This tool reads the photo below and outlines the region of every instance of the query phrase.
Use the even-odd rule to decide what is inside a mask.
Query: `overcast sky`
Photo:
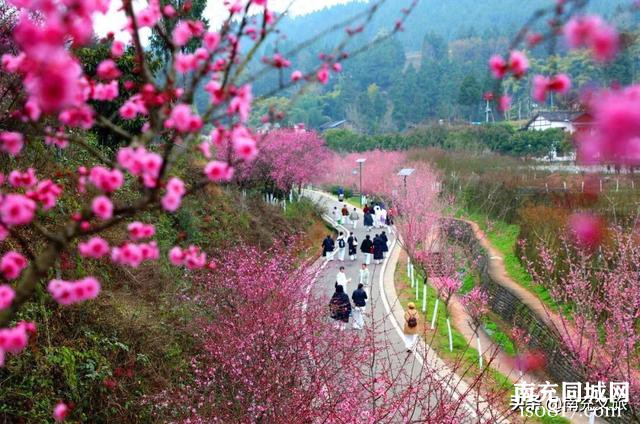
[[[121,0],[112,0],[109,13],[106,16],[96,15],[95,20],[96,33],[103,37],[107,32],[111,31],[118,34],[126,21],[123,13],[118,11],[121,6]],[[290,10],[291,15],[303,15],[323,8],[329,6],[350,2],[356,0],[295,0]],[[227,15],[224,5],[224,0],[208,0],[208,4],[205,12],[205,17],[209,19],[210,23],[214,26],[224,20]],[[284,10],[291,0],[268,0],[270,9],[280,12]],[[146,7],[148,1],[140,0],[134,0],[134,6],[136,10]],[[120,39],[127,38],[120,35],[116,37]]]

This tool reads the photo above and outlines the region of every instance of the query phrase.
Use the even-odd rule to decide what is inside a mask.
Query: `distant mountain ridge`
[[[482,35],[486,33],[494,34],[498,33],[513,34],[538,8],[554,6],[555,0],[429,0],[420,0],[415,10],[407,20],[404,30],[398,37],[407,52],[420,50],[425,33],[431,32],[449,40],[466,37],[471,34]],[[301,40],[336,23],[367,9],[369,2],[355,2],[338,5],[305,15],[285,18],[279,27],[292,40]],[[362,38],[369,39],[383,31],[392,29],[395,22],[401,15],[401,9],[409,6],[412,0],[390,0],[385,3],[366,29]],[[618,6],[630,4],[629,0],[591,0],[586,10],[591,13],[597,13],[608,16],[613,14]],[[323,39],[320,43],[330,45],[343,36],[345,31],[340,31]]]

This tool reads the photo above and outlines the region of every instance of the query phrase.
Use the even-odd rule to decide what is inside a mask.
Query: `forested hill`
[[[415,51],[421,48],[423,38],[426,32],[431,32],[450,40],[488,33],[493,34],[510,34],[531,16],[535,10],[555,4],[555,0],[421,0],[406,23],[404,32],[398,37],[406,51]],[[285,20],[281,29],[292,39],[300,40],[308,37],[310,28],[317,29],[328,27],[327,23],[339,22],[366,9],[369,2],[355,1],[350,3],[335,6],[310,14]],[[400,15],[400,9],[409,5],[411,0],[388,0],[374,19],[365,33],[365,38],[371,38],[383,31],[392,27]],[[587,10],[609,16],[615,14],[617,5],[629,5],[630,0],[591,0]],[[333,37],[343,36],[342,31]]]
[[[349,59],[340,75],[332,75],[329,85],[308,89],[290,110],[288,99],[293,93],[287,91],[255,103],[252,123],[260,126],[260,118],[271,108],[287,111],[284,125],[303,123],[309,128],[317,128],[330,122],[346,120],[349,126],[360,133],[377,134],[403,131],[418,124],[433,122],[473,122],[484,121],[485,104],[482,98],[483,92],[494,89],[494,82],[488,75],[487,61],[492,54],[504,53],[515,32],[540,8],[554,5],[556,0],[421,0],[404,25],[404,31]],[[549,62],[547,47],[541,46],[527,52],[531,60],[530,76],[537,73],[566,72],[574,76],[574,88],[614,82],[629,83],[638,79],[640,48],[636,44],[625,50],[613,64],[602,68],[581,51],[569,52],[559,43],[558,57]],[[305,16],[286,18],[282,24],[282,32],[287,38],[278,40],[277,49],[285,53],[294,49],[294,40],[300,41],[366,10],[369,3],[358,1],[321,10]],[[389,0],[346,50],[353,51],[360,44],[370,42],[391,29],[401,14],[401,9],[410,4],[412,0]],[[531,97],[530,77],[508,83],[504,88],[513,99],[513,108],[507,115],[511,120],[526,120],[537,111],[552,105],[536,104]],[[289,58],[292,62],[291,69],[313,69],[318,63],[318,56],[345,36],[345,25]],[[610,18],[623,28],[638,22],[638,15],[623,10],[621,5],[629,6],[631,0],[591,0],[584,13],[597,13]],[[257,97],[272,92],[281,77],[274,73],[255,81],[253,88]],[[571,108],[573,94],[564,98],[555,98],[553,105],[558,108]],[[267,43],[259,56],[270,56],[275,52],[276,43]],[[553,62],[556,67],[552,70],[547,66]],[[261,66],[256,58],[256,70]],[[547,24],[544,18],[540,25]]]

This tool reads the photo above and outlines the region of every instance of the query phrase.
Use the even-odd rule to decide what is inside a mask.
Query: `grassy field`
[[[478,351],[469,345],[462,334],[452,326],[453,352],[449,351],[448,333],[446,321],[447,313],[443,302],[440,302],[435,323],[434,330],[430,330],[430,324],[436,297],[436,290],[432,287],[427,285],[427,296],[426,313],[421,313],[421,322],[428,327],[424,335],[425,342],[438,352],[438,356],[451,366],[457,365],[461,369],[466,370],[465,377],[469,381],[479,374],[480,370],[478,366]],[[420,299],[416,301],[416,290],[411,288],[410,281],[406,273],[406,259],[400,258],[395,271],[395,284],[402,306],[406,309],[408,302],[414,302],[421,312],[423,287],[420,282]],[[498,318],[494,322],[490,316],[485,322],[489,335],[494,341],[502,346],[506,353],[515,355],[515,346],[505,331],[504,324],[500,325]],[[506,406],[509,402],[510,396],[514,391],[514,386],[508,378],[497,370],[490,368],[487,372],[488,382],[490,389],[505,392],[504,401]],[[546,424],[565,424],[571,422],[563,417],[541,417],[543,418],[530,419],[526,422],[536,422]],[[473,276],[468,275],[471,282],[471,288],[473,283]]]

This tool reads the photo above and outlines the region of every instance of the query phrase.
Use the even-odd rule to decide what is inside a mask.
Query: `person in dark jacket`
[[[323,240],[322,244],[323,252],[322,256],[325,257],[327,262],[333,260],[335,243],[334,242],[334,241],[331,237],[331,235],[327,235],[327,237]]]
[[[384,257],[388,256],[385,254],[389,251],[388,242],[388,236],[387,236],[385,231],[381,231],[383,232],[380,235],[380,237],[383,241],[384,242],[383,247],[383,257]]]
[[[376,235],[373,240],[374,253],[374,257],[373,258],[376,264],[381,264],[383,259],[384,259],[384,246],[385,244],[383,240],[380,236],[381,235]]]
[[[363,241],[360,248],[361,252],[364,254],[365,258],[365,264],[370,264],[371,258],[372,257],[373,243],[370,238],[370,235],[366,235],[366,237]]]
[[[354,317],[353,329],[362,329],[364,326],[364,314],[366,306],[366,301],[368,297],[366,292],[363,287],[363,284],[358,284],[358,288],[352,293],[352,299],[354,304],[353,319]]]
[[[348,236],[347,243],[349,256],[351,261],[355,261],[357,254],[358,241],[355,235],[351,232],[349,238]]]
[[[332,319],[336,320],[340,330],[344,330],[348,322],[351,311],[351,304],[348,295],[344,291],[343,286],[336,283],[335,288],[335,292],[332,297],[329,306]]]
[[[364,225],[368,232],[369,231],[370,231],[374,223],[374,219],[372,213],[371,215],[370,210],[369,210],[364,214],[363,223],[364,221]]]

